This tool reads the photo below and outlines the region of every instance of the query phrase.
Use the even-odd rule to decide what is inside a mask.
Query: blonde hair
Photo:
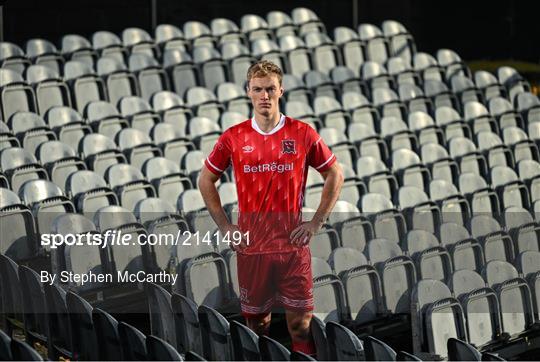
[[[250,66],[247,72],[247,85],[249,88],[249,83],[252,78],[256,78],[263,77],[271,75],[276,75],[278,79],[280,86],[282,83],[283,73],[279,66],[272,62],[267,60],[260,60]]]

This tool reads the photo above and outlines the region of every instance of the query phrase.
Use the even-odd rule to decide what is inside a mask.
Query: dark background
[[[301,1],[282,0],[264,1],[230,1],[208,0],[189,1],[177,0],[157,0],[156,24],[171,23],[180,27],[186,20],[198,20],[208,23],[212,18],[226,17],[238,23],[242,14],[252,13],[264,16],[271,10],[281,10],[287,12],[298,6],[308,7],[315,11],[324,22],[331,37],[333,28],[340,25],[353,26],[355,18],[360,23],[367,22],[379,25],[386,19],[394,19],[403,23],[414,36],[419,50],[434,54],[437,49],[445,47],[457,51],[464,60],[487,60],[512,59],[538,63],[540,59],[540,24],[538,11],[533,9],[534,1],[494,1],[458,0],[452,1],[420,0],[358,0],[358,13],[354,17],[352,0],[323,0]],[[50,40],[59,46],[61,34],[77,33],[90,38],[93,31],[108,30],[118,34],[126,27],[140,27],[148,31],[153,36],[151,9],[152,2],[148,0],[57,0],[53,1],[25,0],[6,0],[3,7],[3,36],[5,41],[11,41],[23,46],[25,41],[33,37],[42,37]]]

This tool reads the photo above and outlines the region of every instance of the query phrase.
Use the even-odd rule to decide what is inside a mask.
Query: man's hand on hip
[[[228,235],[227,238],[230,242],[230,248],[235,251],[240,251],[247,247],[248,246],[247,239],[246,241],[238,225],[233,224],[229,223],[221,230],[222,236],[224,236]],[[242,235],[241,243],[237,244],[236,245],[237,241],[232,237],[235,235]]]
[[[298,246],[302,246],[306,245],[310,242],[312,237],[319,231],[322,226],[322,224],[316,221],[312,220],[311,221],[302,223],[296,228],[291,232],[290,236],[291,240],[290,241],[292,245]]]

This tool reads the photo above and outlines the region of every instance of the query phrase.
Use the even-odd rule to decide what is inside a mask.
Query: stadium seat
[[[198,310],[201,329],[201,334],[204,346],[203,349],[205,353],[204,357],[208,360],[216,360],[221,359],[226,360],[230,360],[234,359],[233,352],[233,346],[229,323],[226,318],[214,309],[205,305],[201,305]]]
[[[453,298],[449,289],[443,282],[436,280],[422,280],[417,283],[412,292],[411,297],[411,318],[416,321],[413,325],[413,333],[419,333],[413,339],[413,347],[416,354],[422,351],[426,352],[431,356],[439,356],[444,358],[448,356],[447,343],[448,338],[456,338],[464,340],[467,338],[464,316],[462,307],[457,299]],[[424,358],[429,359],[428,355]]]
[[[149,360],[172,361],[183,361],[183,359],[179,352],[171,345],[162,339],[152,335],[146,336],[146,346],[147,354],[146,358]]]
[[[362,123],[352,123],[347,127],[348,138],[350,142],[354,143],[359,152],[359,156],[366,157],[372,157],[379,160],[388,160],[388,149],[386,144],[374,130],[367,125]]]
[[[389,361],[396,361],[396,352],[392,348],[382,341],[372,336],[369,336],[364,339],[364,344],[366,356],[366,360]]]
[[[61,55],[56,47],[49,41],[44,39],[35,38],[27,41],[25,47],[26,56],[35,64],[45,65],[52,68],[61,75],[62,73],[65,60]]]
[[[514,266],[507,262],[500,260],[492,260],[487,263],[482,273],[484,279],[489,286],[494,289],[499,299],[502,325],[502,331],[514,337],[528,330],[534,322],[534,315],[530,289],[525,279],[520,278]]]
[[[142,54],[157,58],[160,56],[159,49],[154,42],[150,35],[144,30],[140,28],[133,27],[127,28],[122,31],[122,41],[125,48],[132,54]]]
[[[414,151],[418,148],[418,141],[415,135],[410,131],[402,120],[393,116],[389,116],[381,118],[380,128],[381,126],[381,136],[385,139],[390,151],[394,151],[402,148]]]
[[[368,92],[365,88],[365,84],[353,71],[353,70],[345,66],[338,65],[330,70],[330,76],[333,82],[339,86],[342,94],[349,92],[353,92],[363,94],[367,94]]]
[[[77,156],[75,151],[65,143],[58,141],[49,141],[41,143],[36,152],[41,163],[47,170],[50,176],[51,181],[60,187],[64,192],[66,181],[70,174],[79,170],[83,170],[87,168],[85,163]]]
[[[71,108],[64,106],[51,107],[45,114],[44,118],[48,126],[56,133],[58,140],[69,146],[74,150],[78,151],[79,143],[84,136],[92,132],[90,126],[84,121],[82,116],[78,112]]]
[[[20,261],[31,258],[37,255],[38,250],[37,233],[34,218],[30,210],[26,205],[22,204],[18,196],[11,190],[4,188],[0,188],[0,226],[2,229],[2,239],[0,245],[0,253],[9,257],[16,261]]]
[[[303,78],[306,85],[310,90],[314,97],[325,96],[333,98],[338,99],[339,95],[339,88],[334,84],[329,76],[323,73],[316,70],[309,70],[304,73]]]
[[[17,147],[11,147],[5,149],[0,152],[0,166],[8,180],[12,190],[17,193],[22,185],[27,181],[37,179],[48,180],[48,174],[37,161],[33,155],[25,149]]]
[[[88,302],[78,295],[70,291],[68,291],[66,295],[66,303],[70,326],[73,357],[77,359],[86,360],[94,360],[98,358],[98,348],[96,336],[92,319],[92,307]]]
[[[199,84],[200,84],[198,72],[196,67],[193,62],[191,55],[184,50],[176,49],[166,49],[163,56],[163,66],[168,72],[174,90],[178,95],[183,96],[186,90]]]
[[[304,38],[307,47],[312,50],[313,57],[314,69],[326,74],[328,74],[332,68],[341,64],[341,54],[336,46],[330,38],[326,34],[315,32],[311,32],[306,34]]]
[[[520,113],[516,111],[511,103],[505,98],[496,96],[490,99],[488,104],[490,113],[493,117],[494,116],[499,124],[501,130],[507,127],[514,126],[521,128],[525,128],[524,126],[524,122]]]
[[[43,180],[31,180],[24,183],[19,191],[20,200],[29,207],[34,215],[37,228],[41,234],[45,234],[49,231],[55,217],[60,213],[70,213],[75,212],[75,207],[69,198],[68,199],[57,185],[49,181]]]
[[[181,173],[179,165],[171,160],[161,157],[155,157],[146,161],[143,166],[143,172],[153,185],[158,195],[163,201],[170,202],[173,200],[177,200],[179,196],[184,190],[192,188],[192,184],[188,177]]]
[[[60,273],[63,271],[82,274],[95,273],[102,273],[106,271],[108,264],[105,255],[100,252],[99,246],[95,245],[68,245],[57,249],[51,249],[51,269],[56,273]],[[79,214],[65,214],[56,217],[51,228],[52,232],[65,237],[71,233],[75,235],[80,235],[88,233],[93,234],[97,233],[96,227],[92,221],[84,216]],[[105,283],[97,282],[90,282],[83,284],[75,282],[67,284],[73,289],[80,293],[85,293],[94,290],[99,290],[105,288]],[[90,240],[85,237],[84,240]]]
[[[517,257],[518,255],[525,251],[539,251],[540,249],[539,237],[537,234],[539,228],[530,213],[526,209],[519,207],[509,207],[504,214],[504,223],[514,242]]]
[[[447,106],[441,106],[436,108],[435,112],[435,116],[436,124],[443,129],[444,129],[447,141],[454,137],[462,137],[470,139],[472,134],[470,129],[468,125],[464,122],[459,114],[454,108]]]
[[[333,321],[340,322],[347,318],[347,311],[345,305],[345,293],[343,285],[341,281],[337,276],[333,274],[331,268],[325,260],[312,256],[313,289],[314,307],[314,315],[323,322]]]
[[[24,81],[21,75],[9,69],[0,68],[0,105],[1,111],[0,115],[2,120],[7,123],[11,116],[20,111],[25,112],[37,112],[37,107],[36,96],[32,87]]]
[[[402,213],[407,220],[408,230],[418,229],[428,231],[434,234],[438,234],[438,228],[442,219],[441,212],[438,206],[428,198],[425,192],[419,188],[414,186],[403,186],[398,191],[398,202]]]
[[[501,84],[505,87],[507,91],[508,99],[514,102],[518,93],[526,92],[530,92],[530,84],[519,74],[517,70],[509,66],[502,66],[497,69],[497,76],[500,84]]]
[[[496,296],[494,290],[486,286],[485,282],[477,272],[470,270],[456,270],[448,281],[449,287],[460,301],[462,305],[466,321],[468,340],[476,346],[481,347],[494,341],[499,338],[501,331],[501,324],[499,312],[499,304]]]
[[[492,169],[496,166],[508,166],[512,168],[514,167],[514,158],[510,149],[502,143],[502,141],[499,136],[492,132],[488,131],[480,131],[475,135],[477,140],[478,150],[484,154],[488,162],[490,168]]]
[[[471,210],[468,201],[458,191],[454,184],[441,179],[434,178],[429,185],[429,192],[431,200],[435,202],[440,209],[442,222],[449,222],[461,225],[467,225],[471,216]]]
[[[228,74],[229,72],[226,63],[222,58],[218,50],[212,47],[200,45],[193,48],[193,59],[196,65],[198,66],[201,82],[207,89],[213,90],[220,84],[228,81]]]
[[[365,44],[363,40],[361,40],[357,32],[347,27],[339,26],[334,29],[334,41],[339,46],[343,56],[344,65],[346,66],[354,72],[356,76],[360,76],[360,67],[362,63],[368,59],[365,53]]]
[[[52,285],[46,284],[44,286],[46,300],[47,312],[49,319],[48,326],[49,330],[48,337],[48,356],[54,358],[65,357],[72,358],[72,343],[71,330],[66,302],[66,292],[57,283]]]
[[[485,103],[485,100],[483,98],[482,91],[478,90],[472,80],[463,75],[454,75],[450,80],[450,84],[453,92],[461,103],[462,106],[469,102],[476,102]]]
[[[13,134],[18,138],[24,149],[34,155],[36,154],[36,150],[41,143],[51,140],[56,140],[56,135],[44,122],[43,118],[32,112],[18,112],[9,119],[8,126],[13,130]]]
[[[18,272],[22,301],[23,305],[22,309],[24,312],[24,322],[25,340],[31,344],[35,342],[43,344],[47,344],[48,332],[48,319],[46,313],[46,302],[43,287],[38,273],[32,269],[24,265],[19,265]]]
[[[540,100],[531,93],[526,92],[524,93],[520,93],[516,96],[517,110],[521,113],[522,117],[529,125],[540,120]]]
[[[267,60],[271,61],[281,68],[286,70],[288,66],[288,58],[281,51],[278,45],[273,41],[267,38],[259,38],[261,39],[252,40],[251,45],[252,54],[255,58],[263,60]],[[264,30],[260,29],[264,32],[268,32],[268,30]]]
[[[457,99],[455,94],[451,92],[448,88],[445,83],[437,79],[424,79],[423,88],[425,96],[430,98],[433,105],[436,109],[443,106],[453,108],[460,111],[460,104]],[[436,68],[437,73],[440,68]]]
[[[117,109],[111,103],[104,101],[92,101],[85,107],[84,115],[90,125],[96,133],[106,136],[111,139],[114,139],[116,135],[121,129],[129,127],[128,121],[122,117]]]
[[[389,75],[393,76],[395,84],[402,86],[408,85],[411,86],[419,86],[421,82],[420,76],[416,73],[412,67],[410,62],[401,57],[397,56],[393,56],[387,60],[386,65],[387,70]]]
[[[100,207],[119,204],[117,196],[108,186],[104,179],[98,174],[92,171],[85,170],[81,170],[71,174],[68,179],[66,185],[66,191],[73,201],[76,207],[77,211],[89,215],[98,210]]]
[[[92,44],[94,49],[99,53],[100,57],[112,57],[123,63],[124,63],[127,58],[128,53],[126,49],[124,48],[120,39],[117,35],[108,31],[97,31],[92,34]]]
[[[416,111],[414,112],[410,112],[407,121],[410,130],[416,133],[420,145],[432,143],[436,143],[445,146],[445,138],[444,134],[440,128],[436,126],[432,118],[427,113],[423,112]]]
[[[162,52],[171,49],[176,49],[185,51],[187,46],[189,46],[189,43],[186,39],[183,32],[179,28],[174,25],[170,24],[159,24],[155,29],[154,33],[155,41],[161,48]]]
[[[67,62],[64,67],[64,77],[70,88],[73,102],[74,108],[80,112],[83,112],[87,104],[93,101],[98,101],[100,100],[107,101],[106,86],[103,80],[85,63],[71,60]]]
[[[29,84],[33,85],[36,96],[37,107],[41,116],[43,116],[51,107],[58,106],[66,106],[71,107],[71,102],[69,90],[67,86],[63,81],[59,74],[49,67],[41,65],[31,65],[26,72],[26,78]]]
[[[201,355],[203,354],[203,350],[197,304],[192,300],[182,295],[174,293],[171,299],[171,303],[174,315],[174,321],[176,328],[177,341],[178,351],[186,351],[191,350]]]
[[[150,319],[150,329],[151,335],[160,338],[175,347],[177,347],[177,338],[175,326],[174,315],[171,302],[171,294],[162,287],[153,283],[148,283],[145,289],[148,303]]]
[[[107,312],[99,308],[94,308],[92,312],[92,319],[96,335],[98,350],[98,358],[104,360],[122,360],[123,358],[120,336],[118,330],[118,321]]]
[[[463,105],[463,110],[464,118],[465,122],[469,123],[474,134],[476,134],[481,131],[490,131],[496,134],[499,134],[499,126],[495,118],[491,116],[491,115],[487,109],[482,103],[475,101],[469,101]]]
[[[431,180],[431,176],[428,169],[423,165],[418,155],[409,149],[404,148],[396,149],[394,148],[392,155],[392,169],[396,176],[400,185],[405,186],[411,186],[416,187],[423,191],[429,189],[429,184]]]
[[[416,53],[416,45],[414,39],[404,25],[397,21],[393,20],[385,20],[382,24],[382,28],[384,35],[388,40],[390,53],[393,56],[399,57],[410,63],[414,54]]]
[[[410,112],[421,112],[431,114],[435,114],[434,107],[432,102],[429,98],[425,96],[423,90],[416,85],[406,84],[399,84],[398,89],[398,94],[400,99],[402,103],[404,103]]]
[[[246,41],[238,26],[231,20],[223,18],[214,18],[210,23],[211,32],[213,37],[216,39],[218,44],[222,44],[231,42],[236,43],[245,43]]]
[[[471,78],[471,74],[469,69],[464,63],[459,55],[454,51],[450,49],[439,49],[436,54],[437,60],[440,66],[442,66],[445,70],[445,75],[447,80],[451,80],[455,76],[462,76],[467,78]]]
[[[97,57],[97,53],[92,47],[91,43],[87,39],[80,35],[76,34],[67,34],[62,36],[61,43],[61,50],[63,55],[66,60],[75,60],[83,62],[87,64],[93,68]]]
[[[371,224],[365,217],[360,215],[358,208],[352,204],[346,201],[338,200],[329,218],[329,221],[337,231],[340,239],[343,246],[355,249],[359,251],[363,250],[367,241],[373,237],[373,229]]]
[[[106,56],[98,59],[96,67],[98,75],[103,78],[107,89],[108,98],[113,105],[117,104],[120,99],[125,96],[139,96],[140,93],[137,78],[130,72],[128,70],[125,64],[117,59],[109,56]]]
[[[475,348],[470,344],[465,341],[459,339],[453,338],[449,338],[447,344],[448,356],[450,360],[454,360],[456,361],[460,360],[477,361],[482,361],[482,354]]]
[[[394,241],[378,238],[369,241],[364,252],[367,258],[370,262],[377,270],[382,281],[383,310],[388,312],[401,314],[410,312],[410,303],[411,291],[417,280],[415,267],[413,262],[409,257],[404,255],[398,244]]]
[[[241,114],[246,118],[251,116],[251,101],[247,96],[245,91],[240,85],[232,83],[221,83],[216,88],[216,92],[219,102],[225,106],[229,112],[236,112]]]
[[[4,255],[0,255],[0,285],[2,292],[1,298],[3,311],[2,322],[8,335],[13,335],[15,331],[24,322],[24,312],[22,298],[23,296],[21,292],[18,271],[18,264],[10,258]]]
[[[486,263],[493,260],[500,260],[512,262],[515,256],[514,243],[506,231],[502,229],[498,222],[492,217],[485,214],[475,215],[471,220],[471,234],[474,238],[478,239],[483,247]]]
[[[234,349],[234,359],[240,361],[260,360],[259,337],[250,329],[237,321],[232,320],[230,325],[232,342]]]
[[[159,114],[164,123],[168,123],[175,126],[175,132],[179,132],[183,135],[185,135],[188,119],[192,117],[192,113],[188,106],[184,104],[182,97],[175,93],[170,91],[161,91],[154,94],[151,98],[151,103],[154,111]]]
[[[312,63],[311,54],[304,41],[297,37],[292,35],[287,35],[279,38],[279,42],[280,50],[286,55],[288,62],[289,68],[287,68],[287,72],[293,75],[300,77],[305,73],[313,69]]]
[[[499,195],[499,200],[501,201],[503,210],[513,206],[517,207],[530,208],[529,193],[524,183],[519,180],[517,175],[511,167],[501,166],[497,166],[491,169],[492,187],[496,190]]]
[[[107,168],[112,165],[120,163],[127,163],[126,157],[122,154],[113,140],[101,134],[88,134],[82,138],[79,144],[79,152],[87,164],[89,169],[94,171],[103,177]]]
[[[282,344],[271,338],[265,335],[260,336],[258,341],[261,358],[261,360],[272,361],[286,361],[290,360],[290,352]]]
[[[485,156],[479,152],[475,145],[471,140],[464,137],[456,136],[450,139],[448,146],[450,156],[457,162],[462,173],[472,173],[484,177],[488,177],[488,165]]]
[[[5,123],[1,122],[0,123],[0,151],[1,151],[6,148],[13,147],[20,147],[20,145],[19,141],[12,133],[9,127]]]
[[[148,101],[147,101],[142,98],[134,96],[125,96],[127,97],[122,97],[118,103],[118,107],[123,117],[129,121],[130,127],[137,129],[147,134],[150,134],[150,130],[157,124],[161,122],[161,118],[153,110]]]
[[[273,30],[276,38],[286,35],[296,35],[297,27],[294,23],[291,17],[287,14],[281,11],[271,11],[267,13],[266,18],[269,28]]]
[[[540,258],[540,253],[536,251],[525,251],[518,256],[517,261],[517,268],[524,278],[528,281],[532,295],[533,304],[535,309],[534,310],[536,320],[538,321],[540,316],[540,268],[538,267]]]
[[[20,74],[24,74],[25,69],[31,65],[30,60],[26,56],[23,50],[17,45],[13,43],[2,41],[0,44],[0,67],[5,69],[9,69],[14,71]]]
[[[420,150],[421,159],[423,164],[427,166],[432,176],[433,181],[444,181],[450,184],[457,184],[459,176],[459,168],[457,163],[449,155],[447,150],[439,144],[433,143],[423,144]]]
[[[187,90],[186,95],[186,103],[192,108],[195,115],[199,117],[206,117],[217,123],[224,108],[222,104],[218,100],[214,93],[208,89],[203,87],[194,87]]]
[[[410,230],[407,235],[404,248],[415,262],[416,264],[419,279],[427,279],[438,280],[444,283],[449,279],[453,271],[453,267],[450,255],[444,247],[440,245],[435,235],[427,231],[421,230]]]
[[[361,200],[361,210],[372,222],[376,237],[381,237],[398,242],[405,235],[406,225],[405,217],[399,212],[388,198],[381,194],[371,192],[363,196]]]
[[[474,80],[476,85],[478,89],[482,90],[484,95],[484,99],[487,101],[494,97],[500,96],[506,98],[506,91],[504,87],[502,87],[497,78],[492,74],[483,70],[479,70],[474,73]]]
[[[149,55],[144,53],[132,53],[129,58],[129,70],[136,75],[140,89],[141,97],[148,101],[155,92],[170,89],[170,82],[166,73],[159,64],[156,59]]]
[[[424,84],[428,81],[432,81],[445,82],[445,77],[444,70],[433,56],[427,53],[423,52],[417,52],[413,57],[412,61],[414,69],[417,73],[421,74]]]
[[[140,331],[134,327],[124,322],[118,322],[118,333],[120,340],[120,344],[122,352],[124,359],[129,360],[143,360],[147,358],[146,341],[146,336]]]
[[[480,272],[484,265],[484,256],[482,247],[477,240],[471,237],[468,231],[464,226],[452,223],[443,223],[440,227],[440,241],[442,245],[446,247],[452,257],[454,269],[457,270],[465,269]]]
[[[329,354],[329,359],[343,361],[356,361],[365,360],[365,353],[363,343],[354,333],[344,326],[331,321],[326,324],[326,333],[328,338]]]
[[[117,164],[109,167],[105,174],[105,178],[109,185],[116,193],[120,202],[120,205],[129,210],[133,210],[138,201],[150,197],[155,197],[156,193],[155,189],[144,177],[141,171],[135,168],[134,166],[125,164]]]
[[[309,9],[301,7],[297,7],[292,10],[291,14],[294,24],[298,27],[299,35],[304,35],[308,33],[315,32],[326,33],[325,25],[322,23],[316,13]]]
[[[116,136],[116,142],[125,155],[130,164],[140,169],[141,169],[145,161],[153,157],[162,156],[162,152],[156,145],[152,143],[150,137],[146,134],[139,130],[131,128],[125,128],[118,132]]]
[[[227,61],[229,72],[229,79],[239,86],[243,86],[246,80],[246,74],[249,66],[255,62],[255,58],[251,54],[249,50],[245,45],[233,42],[227,42],[222,45],[220,50],[224,61]]]
[[[390,52],[389,45],[381,30],[375,25],[366,23],[361,23],[358,28],[358,32],[360,39],[366,43],[366,55],[367,59],[378,63],[383,64],[390,56]]]
[[[214,38],[211,33],[211,31],[206,24],[198,21],[189,21],[183,24],[183,30],[186,40],[190,41],[193,46],[198,46],[202,45],[207,46],[214,46]]]

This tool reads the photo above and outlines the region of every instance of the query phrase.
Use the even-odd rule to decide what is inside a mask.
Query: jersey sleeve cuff
[[[206,167],[213,173],[216,175],[221,176],[221,174],[225,171],[220,169],[211,163],[209,159],[207,157],[204,162]]]
[[[329,169],[337,160],[335,154],[332,154],[326,161],[314,169],[321,173]]]

